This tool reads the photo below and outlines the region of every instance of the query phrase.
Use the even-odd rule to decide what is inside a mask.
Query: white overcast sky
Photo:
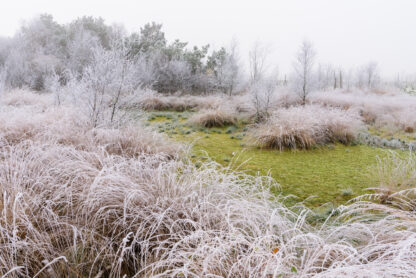
[[[121,23],[130,31],[137,30],[147,22],[155,21],[163,24],[168,40],[177,38],[195,45],[210,44],[215,47],[229,44],[233,37],[239,41],[242,58],[246,58],[248,50],[254,41],[260,41],[269,45],[273,51],[271,62],[279,66],[282,72],[290,71],[294,54],[301,41],[306,38],[312,41],[318,53],[319,62],[354,67],[370,61],[377,61],[384,75],[393,77],[398,73],[416,73],[416,0],[257,0],[253,1],[221,0],[97,0],[0,0],[0,36],[12,36],[24,20],[28,20],[41,13],[50,13],[60,23],[66,23],[82,15],[102,16],[108,24]]]

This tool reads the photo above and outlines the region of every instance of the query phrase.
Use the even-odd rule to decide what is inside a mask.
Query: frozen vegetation
[[[0,276],[8,277],[416,277],[416,158],[412,152],[416,145],[416,97],[409,93],[416,83],[412,78],[392,83],[380,76],[376,63],[371,62],[355,69],[319,65],[312,43],[303,41],[294,60],[294,71],[287,76],[266,70],[267,52],[261,44],[255,44],[249,54],[249,68],[243,68],[237,42],[215,50],[205,46],[192,48],[180,40],[167,41],[161,25],[154,23],[147,24],[137,32],[129,34],[120,26],[108,26],[102,19],[83,17],[63,26],[48,15],[42,15],[23,26],[14,37],[0,40]],[[285,152],[311,152],[320,148],[329,152],[340,145],[390,149],[388,155],[380,156],[371,171],[373,184],[363,185],[372,189],[368,193],[355,196],[324,213],[318,208],[312,208],[304,202],[287,202],[288,195],[279,191],[281,185],[269,175],[257,175],[230,164],[225,166],[214,159],[195,157],[192,144],[176,135],[180,131],[184,136],[194,132],[203,132],[207,141],[213,133],[229,135],[252,153],[268,150],[268,155],[278,156]],[[189,113],[159,132],[145,119],[157,112],[170,117],[176,112]],[[348,189],[342,189],[345,196],[353,195]],[[296,169],[299,176],[305,169]]]

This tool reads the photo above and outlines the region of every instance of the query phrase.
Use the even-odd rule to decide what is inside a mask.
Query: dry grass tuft
[[[152,96],[154,97],[149,97],[144,99],[140,101],[139,107],[146,111],[152,111],[156,110],[157,111],[161,111],[170,110],[172,106],[164,99],[158,97]]]
[[[371,173],[374,173],[374,177],[377,182],[382,190],[388,190],[386,191],[396,192],[404,189],[408,189],[416,187],[416,155],[412,152],[401,154],[394,151],[390,151],[385,157],[377,159],[377,164]]]
[[[197,125],[208,128],[217,127],[223,127],[228,125],[232,125],[237,123],[237,118],[233,113],[228,111],[224,109],[220,109],[203,110],[192,116],[188,121],[192,124]]]
[[[355,140],[358,132],[362,127],[362,122],[353,112],[323,107],[315,105],[293,107],[286,109],[278,110],[269,120],[254,127],[251,131],[251,135],[256,145],[265,148],[278,149],[282,150],[287,149],[308,149],[315,146],[330,143],[340,142],[344,144],[348,144]]]

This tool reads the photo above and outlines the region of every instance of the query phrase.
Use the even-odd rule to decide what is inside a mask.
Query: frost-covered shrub
[[[95,48],[93,54],[93,60],[90,65],[85,68],[82,77],[78,80],[73,80],[67,84],[73,96],[73,100],[74,104],[80,107],[89,118],[92,126],[95,127],[108,124],[113,125],[118,123],[125,116],[121,109],[130,95],[131,97],[140,84],[135,69],[134,61],[125,60],[126,50],[121,46],[114,46],[110,51],[100,47]]]
[[[272,80],[260,80],[250,85],[249,94],[250,95],[252,104],[255,110],[255,121],[258,122],[268,118],[270,115],[276,91],[276,83]]]

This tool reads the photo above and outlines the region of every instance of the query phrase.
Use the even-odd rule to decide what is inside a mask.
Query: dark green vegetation
[[[243,124],[221,128],[202,128],[189,125],[186,121],[191,116],[189,112],[180,113],[172,112],[160,112],[148,114],[148,122],[160,132],[165,133],[170,137],[180,141],[193,143],[193,156],[195,160],[201,160],[212,159],[224,165],[229,165],[233,168],[238,168],[251,174],[270,175],[281,184],[281,190],[276,189],[276,194],[293,195],[297,197],[287,199],[294,201],[303,201],[310,206],[317,206],[330,202],[336,205],[342,204],[356,196],[365,193],[367,188],[372,188],[376,186],[375,181],[369,173],[376,163],[376,157],[385,155],[385,150],[364,145],[346,146],[339,144],[308,150],[284,151],[260,149],[250,145],[247,134],[247,126]]]

